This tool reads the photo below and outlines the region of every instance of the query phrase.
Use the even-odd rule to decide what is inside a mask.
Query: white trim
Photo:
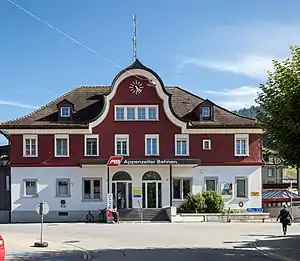
[[[234,146],[235,156],[238,157],[244,157],[249,156],[249,134],[235,134],[234,137]],[[246,140],[246,153],[244,154],[237,154],[237,140],[240,140],[238,139],[245,140]]]
[[[25,178],[22,180],[23,184],[23,192],[21,196],[24,197],[38,197],[39,189],[38,184],[38,180],[33,178]],[[36,192],[36,194],[34,195],[28,195],[26,192],[26,182],[35,182]]]
[[[248,177],[238,176],[236,176],[235,179],[235,198],[240,199],[248,199],[249,197],[249,181]],[[245,182],[245,197],[238,197],[237,194],[237,181],[240,180],[244,180]]]
[[[84,156],[91,156],[91,157],[95,156],[99,156],[99,135],[97,134],[86,134],[84,138]],[[87,139],[89,138],[96,139],[97,144],[97,148],[96,155],[88,155],[87,152]]]
[[[0,126],[0,130],[11,135],[23,135],[24,133],[29,134],[92,134],[92,130],[90,129],[1,129],[1,124]],[[200,128],[198,129],[185,129],[183,133],[186,134],[246,134],[244,133],[251,134],[261,134],[265,133],[261,129],[257,128],[242,129],[236,128],[238,129],[231,128],[233,129],[219,128],[215,129],[211,128]]]
[[[203,150],[211,150],[211,139],[203,139]],[[205,143],[208,142],[208,148],[205,147]]]
[[[71,110],[70,106],[61,106],[60,109],[60,117],[63,118],[69,118],[71,114]],[[63,115],[62,113],[63,109],[67,109],[68,114],[67,115]]]
[[[38,157],[38,135],[30,134],[31,135],[25,134],[23,136],[23,157]],[[36,154],[34,155],[26,155],[26,139],[35,140],[36,152]],[[31,147],[30,150],[31,152]]]
[[[59,178],[57,179],[56,180],[56,197],[63,197],[63,198],[67,197],[71,197],[71,180],[68,178]],[[61,181],[65,182],[65,180],[68,184],[68,193],[65,195],[57,193],[59,192],[59,184],[57,184]]]
[[[145,134],[145,156],[159,156],[159,134]],[[157,149],[156,147],[157,154],[147,154],[147,140],[148,138],[152,139],[156,139],[157,141]]]
[[[175,145],[174,143],[175,149],[175,156],[189,156],[189,135],[187,134],[175,134],[174,139],[175,137]],[[188,152],[185,154],[177,154],[177,140],[186,140],[187,146],[186,151]]]
[[[159,121],[159,106],[157,105],[115,105],[114,108],[114,121],[154,121]],[[127,109],[129,109],[130,108],[134,108],[135,110],[134,115],[134,119],[127,119]],[[140,108],[145,108],[145,115],[146,119],[138,119],[138,109]],[[117,108],[123,108],[124,110],[124,119],[117,119]],[[155,108],[156,110],[156,119],[149,119],[149,108]]]
[[[203,106],[201,109],[201,113],[204,118],[212,117],[211,116],[211,107],[209,106]],[[205,112],[208,112],[208,115],[204,115],[203,111],[204,113],[206,108],[208,110]]]
[[[114,142],[115,144],[115,155],[119,155],[117,153],[117,140],[120,139],[126,139],[127,143],[127,154],[125,155],[121,155],[124,156],[129,156],[130,152],[129,151],[130,146],[129,148],[129,134],[115,134]]]
[[[69,135],[65,134],[59,134],[61,135],[56,134],[55,136],[54,134],[54,153],[55,157],[69,157]],[[56,140],[58,139],[67,139],[67,155],[57,155],[56,146]]]

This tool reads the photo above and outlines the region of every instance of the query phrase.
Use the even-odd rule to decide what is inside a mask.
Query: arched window
[[[161,180],[161,176],[159,175],[160,174],[154,171],[149,171],[147,172],[143,175],[142,180]]]
[[[120,181],[118,180],[125,181],[130,181],[131,179],[131,177],[127,172],[123,171],[119,171],[115,173],[112,178],[113,181]]]

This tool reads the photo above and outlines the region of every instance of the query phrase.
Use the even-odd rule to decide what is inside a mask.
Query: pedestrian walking
[[[279,220],[282,225],[283,234],[286,235],[287,231],[287,227],[291,225],[291,223],[293,220],[293,218],[289,211],[285,208],[287,208],[286,205],[283,205],[283,209],[281,209],[279,214],[277,218],[277,222]]]

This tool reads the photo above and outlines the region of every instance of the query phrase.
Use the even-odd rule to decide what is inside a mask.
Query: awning
[[[283,202],[290,202],[292,197],[292,201],[300,201],[300,195],[293,193],[287,190],[266,190],[268,191],[263,191],[262,196],[262,202],[264,203]]]

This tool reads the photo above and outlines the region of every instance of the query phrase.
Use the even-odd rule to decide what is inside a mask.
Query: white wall
[[[192,193],[196,193],[204,191],[205,188],[204,185],[205,178],[210,177],[217,177],[218,179],[219,191],[220,189],[220,183],[233,183],[233,196],[225,199],[227,205],[235,209],[261,208],[261,193],[262,189],[261,176],[261,166],[200,166],[195,168],[191,168],[173,167],[173,177],[184,177],[193,179]],[[238,177],[244,177],[248,178],[248,192],[249,196],[247,199],[243,198],[236,198],[236,183],[235,179]],[[173,206],[178,207],[184,201],[178,200],[173,200]],[[259,196],[250,196],[252,192],[260,192]],[[239,202],[243,202],[244,206],[241,208],[238,206]]]

